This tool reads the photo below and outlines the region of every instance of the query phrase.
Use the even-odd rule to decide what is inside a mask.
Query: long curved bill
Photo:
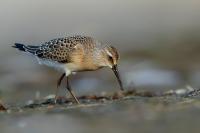
[[[124,90],[121,79],[119,74],[117,65],[114,65],[112,68],[113,71],[119,83],[121,91],[122,90],[123,91]]]

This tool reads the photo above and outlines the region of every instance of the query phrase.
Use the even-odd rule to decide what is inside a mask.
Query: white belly
[[[56,62],[50,60],[42,59],[37,58],[38,61],[40,65],[45,65],[53,68],[59,71],[64,72],[65,72],[65,73],[67,77],[70,73],[71,75],[72,70],[73,72],[73,68],[72,68],[70,63],[68,64],[63,64]]]

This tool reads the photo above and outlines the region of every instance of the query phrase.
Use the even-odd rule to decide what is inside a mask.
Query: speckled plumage
[[[29,45],[25,47],[26,51],[27,51],[35,55],[40,58],[44,59],[48,59],[54,61],[56,61],[60,63],[69,63],[71,60],[71,56],[70,56],[73,51],[77,49],[76,48],[77,44],[86,45],[90,45],[94,43],[94,39],[90,38],[92,37],[80,36],[74,36],[70,37],[67,37],[54,39],[44,43],[39,46],[29,46]]]

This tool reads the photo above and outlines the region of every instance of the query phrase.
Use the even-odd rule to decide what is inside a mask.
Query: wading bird
[[[119,57],[119,52],[118,54],[117,49],[112,46],[108,45],[96,40],[91,37],[83,36],[70,36],[72,37],[67,37],[54,39],[37,46],[20,44],[21,43],[16,43],[13,47],[25,52],[34,55],[38,60],[39,64],[43,64],[57,69],[62,71],[63,73],[59,79],[57,83],[57,87],[55,97],[55,103],[57,99],[57,97],[58,89],[62,81],[65,76],[67,77],[67,88],[70,93],[76,102],[79,103],[79,101],[76,97],[72,90],[69,82],[69,78],[70,74],[74,72],[87,71],[91,71],[99,69],[103,67],[108,67],[112,69],[119,83],[121,90],[124,90],[122,84],[118,71],[117,65]]]

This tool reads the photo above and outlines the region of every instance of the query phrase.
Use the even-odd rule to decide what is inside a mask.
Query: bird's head
[[[112,46],[108,46],[104,48],[103,51],[104,61],[105,65],[111,68],[112,68],[116,65],[117,65],[119,58],[119,54],[117,50],[117,49]]]
[[[101,51],[101,55],[103,56],[102,59],[103,64],[101,65],[106,66],[112,69],[115,75],[116,76],[120,86],[121,91],[122,90],[124,90],[122,84],[121,79],[119,74],[117,65],[118,63],[119,58],[119,54],[116,48],[112,46],[108,46],[104,47]]]

